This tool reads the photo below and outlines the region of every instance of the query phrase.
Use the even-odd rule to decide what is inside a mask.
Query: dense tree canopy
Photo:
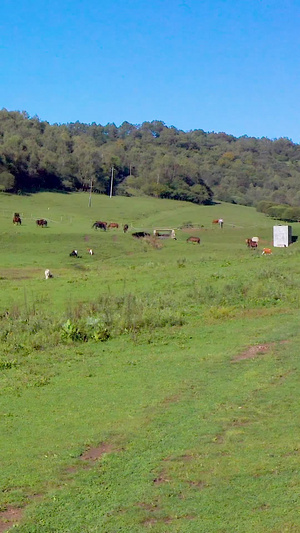
[[[10,112],[4,109],[0,113],[0,191],[23,192],[43,190],[76,190],[87,189],[92,181],[94,191],[109,194],[111,168],[114,167],[114,194],[131,195],[147,195],[191,201],[198,204],[209,203],[214,199],[255,206],[262,200],[294,207],[300,206],[300,146],[285,138],[275,140],[250,138],[246,136],[238,138],[222,133],[205,133],[202,129],[184,132],[157,120],[136,125],[125,122],[118,128],[114,123],[105,125],[76,123],[51,125],[35,116],[31,117],[25,112]]]

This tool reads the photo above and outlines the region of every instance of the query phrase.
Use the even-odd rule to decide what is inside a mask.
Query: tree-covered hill
[[[145,122],[139,126],[124,122],[119,128],[113,124],[105,125],[76,123],[51,125],[37,117],[31,117],[25,112],[10,112],[4,109],[0,113],[0,187],[2,191],[21,192],[32,192],[40,190],[80,190],[89,188],[92,181],[94,191],[109,193],[112,166],[114,170],[114,194],[129,195],[147,195],[191,201],[195,203],[209,203],[214,199],[248,205],[254,205],[263,200],[300,207],[300,146],[285,138],[275,140],[252,138],[245,136],[239,138],[223,133],[207,133],[200,129],[186,132],[167,126],[161,121]]]

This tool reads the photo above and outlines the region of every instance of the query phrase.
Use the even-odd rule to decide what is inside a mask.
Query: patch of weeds
[[[275,286],[271,283],[259,283],[254,286],[252,291],[250,295],[250,300],[253,304],[261,306],[269,306],[276,305],[287,298],[283,291],[281,291],[279,287]]]
[[[236,316],[235,308],[233,307],[226,307],[223,306],[219,307],[211,307],[209,310],[209,316],[214,319],[219,320],[224,320],[232,318]]]
[[[160,249],[163,247],[163,243],[159,239],[154,236],[149,236],[151,237],[145,237],[144,240],[145,243],[155,249]]]
[[[215,273],[211,274],[210,278],[216,280],[220,279],[224,279],[225,276],[221,274],[217,273]]]
[[[135,338],[143,330],[151,330],[168,326],[181,326],[184,322],[184,311],[178,311],[178,305],[171,297],[165,298],[159,295],[154,299],[151,294],[140,298],[130,292],[119,296],[108,294],[101,295],[95,302],[79,302],[76,306],[69,304],[64,318],[45,313],[37,315],[34,311],[28,314],[28,309],[15,320],[10,316],[0,321],[0,337],[5,343],[5,351],[9,360],[9,353],[14,353],[22,356],[29,356],[35,351],[43,350],[50,346],[56,346],[63,342],[85,342],[89,341],[104,342],[110,338],[125,334],[131,334]]]
[[[46,376],[38,376],[34,382],[33,382],[32,386],[37,387],[42,387],[48,385],[50,382],[50,378]]]
[[[107,341],[110,337],[110,333],[107,327],[103,324],[99,318],[93,317],[88,317],[86,321],[86,329],[87,337],[93,340],[98,342],[102,342]]]
[[[0,370],[5,370],[13,368],[18,366],[18,362],[15,360],[7,360],[3,361],[0,361]]]
[[[178,268],[182,268],[186,267],[186,258],[180,258],[178,259],[177,260],[177,264]]]
[[[73,322],[69,319],[62,325],[62,334],[61,332],[62,339],[66,340],[77,341],[82,341],[86,340],[86,335],[79,329],[78,325]]]

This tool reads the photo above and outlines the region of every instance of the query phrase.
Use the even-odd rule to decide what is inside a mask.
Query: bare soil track
[[[21,508],[17,508],[9,507],[5,510],[0,512],[0,533],[3,533],[14,526],[16,524],[21,521],[23,514],[23,509]]]
[[[231,362],[237,362],[242,360],[251,359],[270,352],[277,344],[276,342],[271,342],[269,343],[261,344],[248,347],[245,351],[233,358]],[[284,341],[280,341],[280,344],[284,344],[288,342],[287,340],[282,340]]]

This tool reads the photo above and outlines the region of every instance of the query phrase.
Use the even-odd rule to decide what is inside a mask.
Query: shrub
[[[281,205],[277,204],[279,205],[274,205],[268,208],[266,212],[267,215],[272,217],[273,218],[281,220],[283,220],[282,216],[283,216],[284,211],[286,210],[288,206],[286,205]]]
[[[263,201],[258,202],[256,209],[258,212],[267,213],[268,209],[273,206],[276,205],[275,203],[271,201],[267,201],[263,200]]]

